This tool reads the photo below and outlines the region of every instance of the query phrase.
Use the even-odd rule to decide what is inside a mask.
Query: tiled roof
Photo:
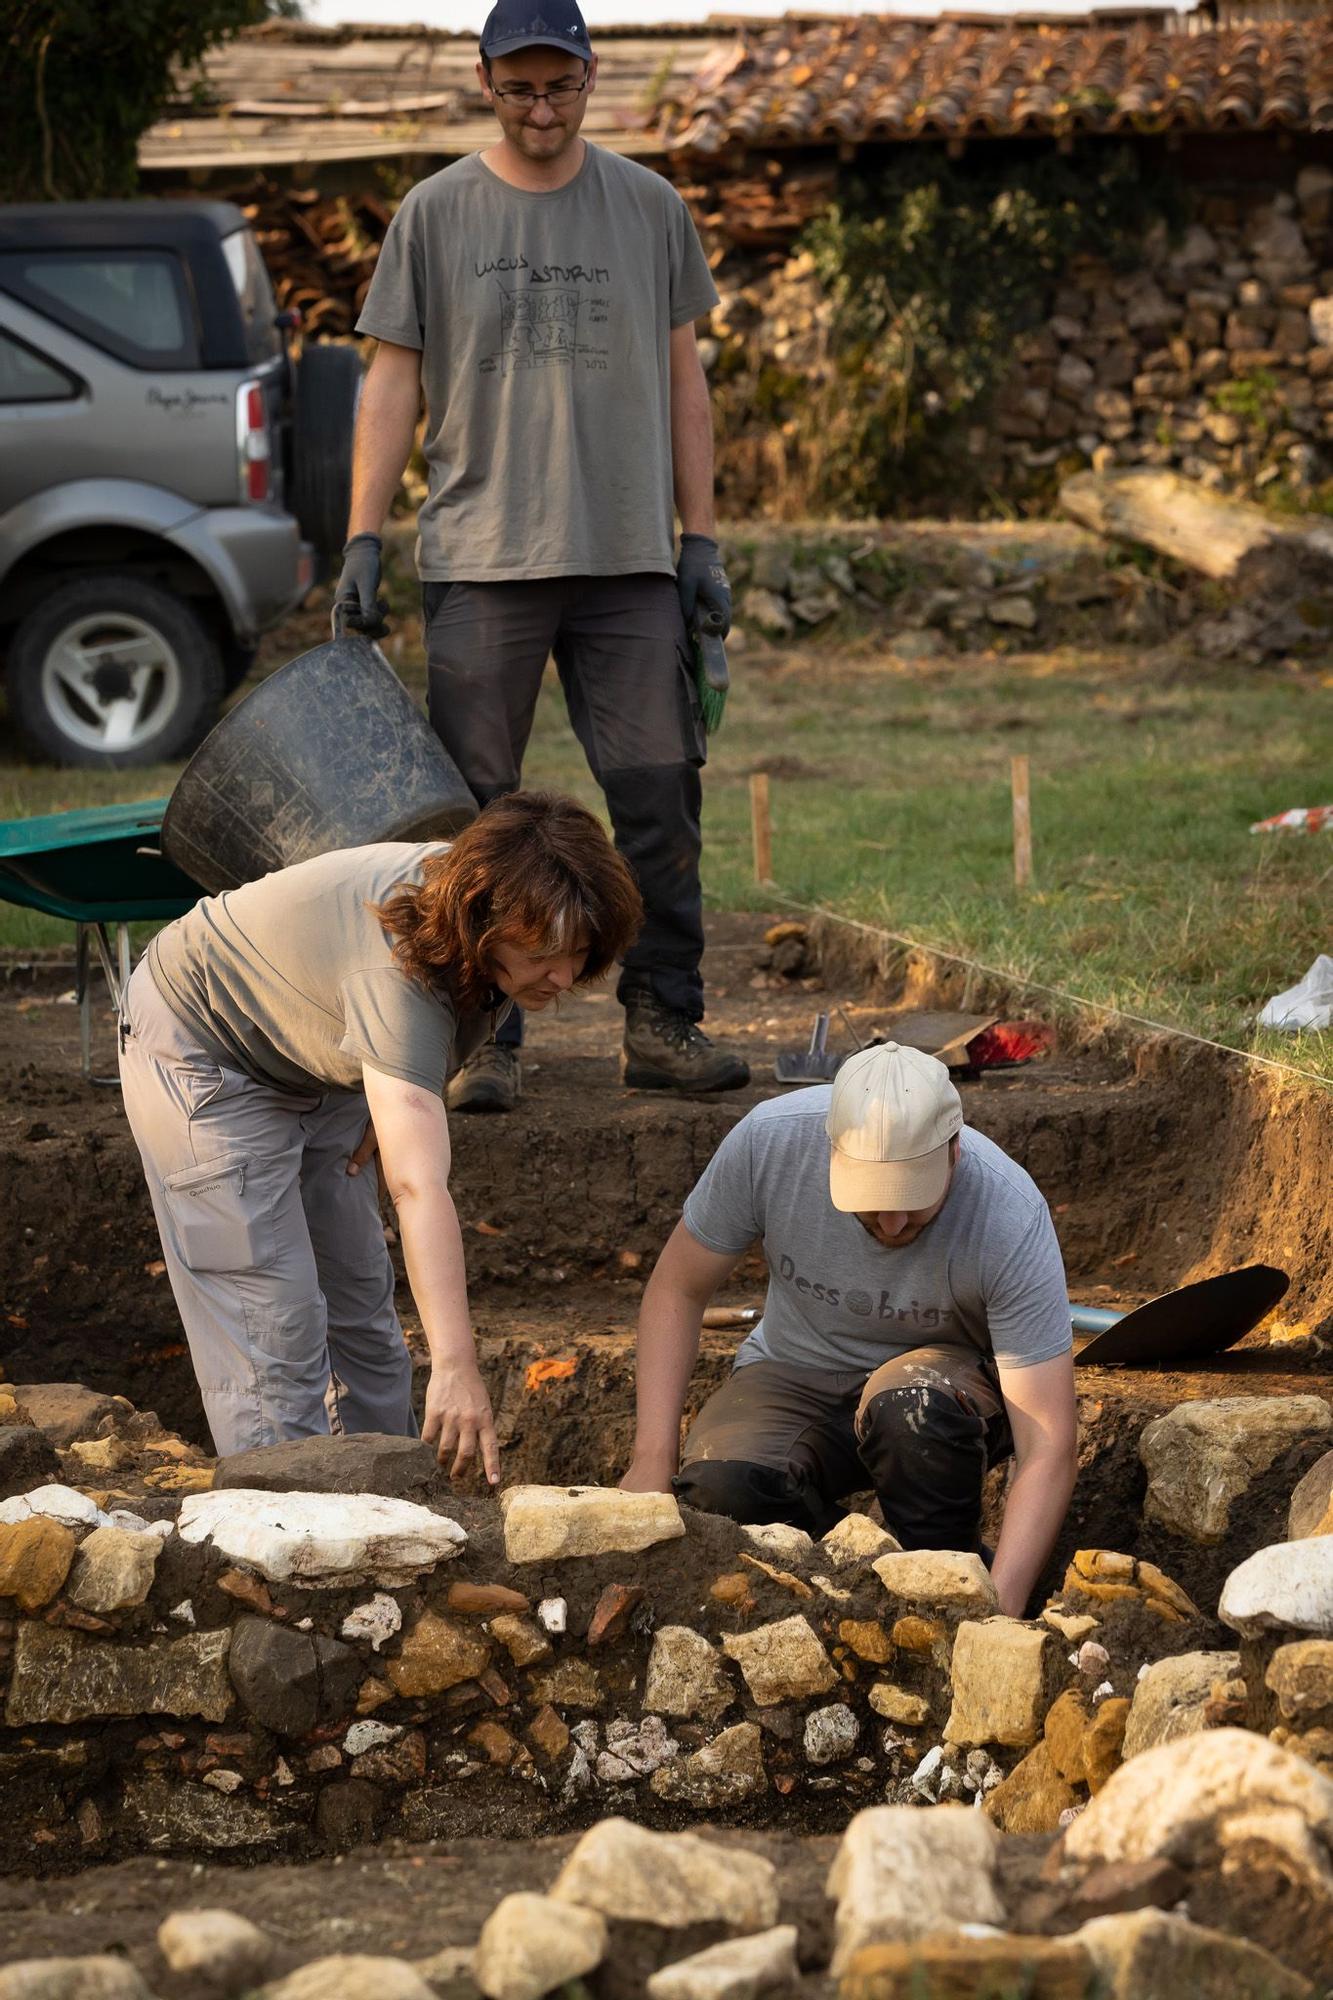
[[[407,25],[322,27],[308,22],[275,19],[242,32],[208,52],[193,72],[181,78],[176,98],[139,144],[140,168],[177,175],[183,171],[299,167],[317,162],[457,157],[494,142],[497,130],[474,78],[477,38]],[[584,132],[602,147],[645,157],[661,156],[657,111],[667,92],[687,88],[700,63],[731,43],[733,22],[719,28],[671,27],[595,31],[601,62],[597,88],[589,102]]]
[[[708,157],[738,148],[1092,132],[1333,130],[1333,19],[1328,16],[1187,33],[1173,32],[1147,21],[1125,27],[954,20],[929,22],[889,16],[787,21],[744,32],[713,56],[667,104],[663,136],[670,151]]]

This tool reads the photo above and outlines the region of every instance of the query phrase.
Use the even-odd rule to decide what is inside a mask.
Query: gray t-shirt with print
[[[543,194],[510,187],[474,154],[419,183],[404,198],[382,246],[357,331],[422,352],[429,494],[419,516],[418,567],[422,581],[489,581],[674,571],[669,333],[710,311],[718,296],[687,208],[670,184],[654,171],[588,144],[580,171],[563,187]]]
[[[148,953],[151,976],[168,1005],[213,1060],[285,1092],[361,1088],[363,1064],[439,1094],[449,1075],[491,1032],[491,1014],[460,1011],[446,978],[429,988],[408,977],[392,957],[392,941],[373,911],[401,885],[420,882],[425,861],[448,844],[387,842],[333,851],[204,900],[153,938]]]
[[[986,1136],[964,1126],[957,1165],[943,1209],[915,1240],[894,1250],[878,1244],[855,1218],[832,1207],[828,1183],[829,1144],[825,1129],[831,1091],[824,1085],[767,1101],[749,1112],[725,1139],[684,1205],[685,1226],[706,1249],[736,1255],[761,1237],[771,1275],[762,1319],[738,1351],[736,1366],[763,1359],[824,1370],[869,1372],[902,1353],[940,1344],[992,1356],[1004,1367],[1025,1367],[1068,1352],[1073,1342],[1063,1262],[1046,1203],[1030,1176]]]

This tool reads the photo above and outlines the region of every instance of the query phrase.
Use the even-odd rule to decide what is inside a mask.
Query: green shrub
[[[291,5],[270,5],[268,0],[10,0],[3,39],[7,131],[0,170],[0,199],[15,201],[121,197],[137,192],[137,142],[170,100],[180,71],[189,69],[212,45],[272,12],[293,12]]]
[[[1134,265],[1146,228],[1159,217],[1175,220],[1170,190],[1145,181],[1130,148],[1064,157],[1051,153],[1005,163],[953,164],[940,150],[915,145],[878,173],[849,176],[837,201],[808,228],[804,240],[834,311],[830,345],[835,379],[807,401],[798,419],[818,464],[816,501],[850,511],[884,514],[915,500],[964,495],[985,475],[963,442],[1011,365],[1015,340],[1038,323],[1075,254],[1086,251],[1124,269]]]

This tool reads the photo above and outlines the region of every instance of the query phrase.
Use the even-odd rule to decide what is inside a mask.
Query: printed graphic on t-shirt
[[[770,1267],[776,1277],[798,1294],[816,1303],[842,1310],[859,1318],[874,1321],[879,1329],[889,1324],[935,1331],[952,1326],[958,1319],[953,1305],[924,1303],[913,1297],[901,1297],[892,1289],[881,1288],[875,1293],[830,1282],[827,1278],[813,1279],[802,1272],[788,1253],[780,1252]]]
[[[610,270],[602,266],[533,264],[521,254],[474,264],[475,275],[495,285],[498,305],[498,346],[481,360],[479,372],[504,374],[555,367],[576,368],[589,372],[606,372],[609,356],[606,331],[610,317]]]

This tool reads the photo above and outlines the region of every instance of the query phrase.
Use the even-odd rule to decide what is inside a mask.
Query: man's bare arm
[[[1072,1353],[1025,1368],[999,1368],[1000,1386],[1011,1424],[1015,1447],[1015,1467],[992,1571],[1002,1613],[1021,1618],[1040,1570],[1054,1545],[1069,1505],[1077,1468],[1077,1418]]]
[[[670,332],[670,412],[674,497],[683,533],[715,535],[713,430],[710,394],[699,354],[693,323]]]
[[[688,1386],[697,1355],[704,1309],[744,1254],[724,1255],[704,1248],[681,1221],[668,1239],[644,1292],[639,1319],[636,1355],[636,1437],[632,1462],[620,1484],[630,1491],[667,1491],[678,1464],[680,1422]]]
[[[421,394],[421,355],[417,350],[382,341],[377,348],[360,398],[353,450],[352,496],[347,535],[380,534],[413,447]]]

